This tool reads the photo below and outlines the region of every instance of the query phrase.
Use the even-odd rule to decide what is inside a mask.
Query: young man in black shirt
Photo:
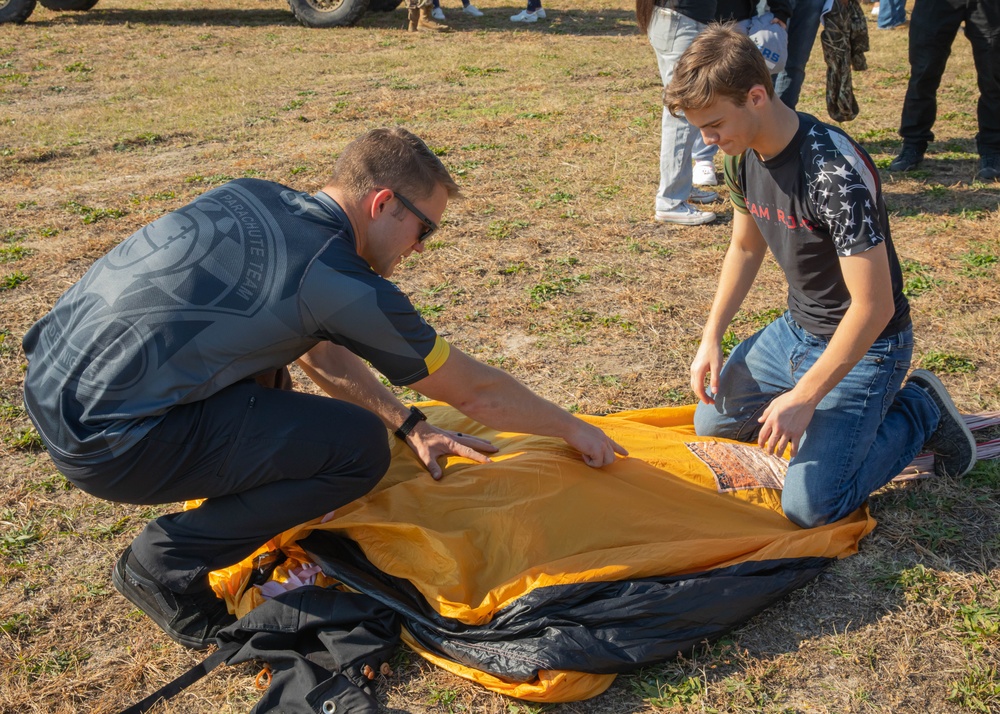
[[[870,494],[896,476],[923,448],[935,452],[935,472],[960,477],[975,464],[975,442],[940,381],[926,370],[916,370],[903,385],[913,349],[912,328],[878,175],[868,154],[841,130],[789,109],[776,98],[762,54],[748,38],[726,26],[714,25],[697,37],[681,58],[665,94],[666,107],[699,128],[706,143],[718,145],[726,154],[725,178],[735,206],[732,240],[723,264],[718,288],[691,371],[691,386],[700,400],[695,418],[697,433],[758,443],[767,452],[780,454],[790,445],[792,454],[781,499],[786,517],[804,528],[840,520],[864,503]],[[735,348],[723,368],[722,337],[753,283],[769,248],[788,280],[788,311]]]

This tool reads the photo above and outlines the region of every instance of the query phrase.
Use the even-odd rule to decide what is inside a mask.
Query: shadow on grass
[[[891,180],[884,177],[883,192],[891,220],[921,216],[953,216],[957,218],[975,219],[984,218],[997,209],[1000,199],[1000,182],[966,182],[933,173],[922,179],[912,176],[892,175]],[[922,189],[903,190],[902,182],[921,180],[926,182]],[[913,184],[908,184],[905,188],[910,189]]]
[[[299,26],[286,3],[275,0],[274,4],[258,10],[236,9],[228,10],[195,8],[141,9],[96,8],[87,12],[59,14],[52,18],[28,22],[30,26],[51,27],[70,24],[82,26],[136,24],[140,25],[247,26]],[[521,9],[519,3],[508,8],[488,10],[483,18],[466,18],[457,10],[450,11],[446,22],[454,29],[453,36],[468,32],[503,32],[515,30],[544,34],[592,36],[616,36],[637,34],[634,12],[610,9],[597,13],[578,10],[559,10],[550,12],[548,19],[531,24],[510,23],[509,16]],[[391,12],[367,11],[354,27],[364,29],[405,30],[406,10],[405,4]],[[348,28],[325,28],[334,31],[343,30]]]

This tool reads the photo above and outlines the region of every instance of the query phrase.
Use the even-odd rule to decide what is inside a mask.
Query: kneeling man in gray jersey
[[[208,572],[238,562],[276,534],[367,494],[388,469],[387,428],[411,447],[433,477],[442,475],[436,459],[452,453],[484,463],[494,448],[486,441],[433,427],[415,407],[406,407],[369,371],[366,361],[395,385],[405,385],[430,398],[447,402],[477,421],[496,429],[559,437],[581,453],[586,464],[601,468],[627,452],[599,430],[531,392],[508,374],[475,361],[437,335],[389,279],[402,258],[422,252],[458,187],[441,162],[418,137],[400,128],[374,130],[352,142],[337,159],[331,183],[313,196],[262,180],[241,179],[222,185],[140,230],[99,260],[23,338],[28,362],[24,402],[58,469],[84,492],[112,501],[149,505],[207,498],[199,508],[150,521],[121,557],[112,572],[114,585],[181,645],[203,649],[232,618],[208,587]],[[292,392],[286,367],[295,360],[328,397]]]

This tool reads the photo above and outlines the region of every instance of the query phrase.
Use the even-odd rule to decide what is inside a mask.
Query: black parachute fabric
[[[569,670],[590,673],[618,673],[671,658],[706,640],[714,640],[817,575],[831,560],[823,557],[740,563],[726,568],[689,575],[606,583],[584,583],[537,588],[498,612],[490,622],[472,627],[439,615],[407,581],[385,575],[368,561],[355,543],[330,532],[317,532],[299,543],[327,575],[372,598],[402,616],[405,627],[422,647],[463,665],[510,681],[531,682],[544,670]]]

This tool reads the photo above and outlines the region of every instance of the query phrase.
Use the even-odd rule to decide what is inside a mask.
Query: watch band
[[[410,414],[399,428],[394,431],[394,435],[401,440],[405,440],[407,436],[415,427],[418,422],[425,421],[427,417],[415,406],[410,406]]]

